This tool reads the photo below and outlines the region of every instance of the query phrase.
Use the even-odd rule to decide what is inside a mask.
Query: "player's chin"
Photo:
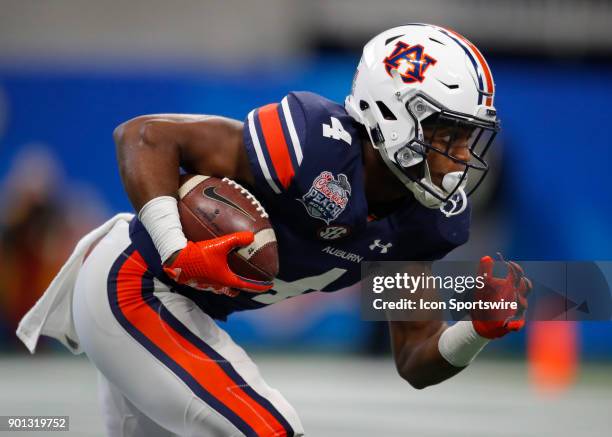
[[[445,191],[442,187],[442,181],[445,174],[441,172],[437,172],[432,174],[431,175],[431,179],[434,185],[440,189],[440,190]]]

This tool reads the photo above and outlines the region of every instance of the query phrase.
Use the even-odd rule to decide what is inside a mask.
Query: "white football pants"
[[[142,436],[194,436],[217,437],[242,436],[303,436],[303,429],[296,412],[280,393],[266,384],[257,367],[241,347],[190,299],[173,292],[150,273],[142,257],[131,244],[127,223],[121,220],[98,244],[82,266],[75,286],[73,306],[75,326],[82,348],[100,372],[100,394],[108,435],[113,437]]]

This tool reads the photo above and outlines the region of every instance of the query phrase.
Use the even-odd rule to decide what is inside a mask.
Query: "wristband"
[[[175,252],[184,248],[187,244],[187,240],[183,232],[179,217],[177,200],[173,197],[169,196],[161,196],[150,200],[143,206],[138,214],[138,218],[142,223],[149,234],[160,256],[163,263]]]
[[[470,364],[489,341],[490,340],[481,336],[475,331],[472,321],[459,321],[445,330],[441,335],[438,342],[438,349],[443,358],[455,367],[464,367]]]

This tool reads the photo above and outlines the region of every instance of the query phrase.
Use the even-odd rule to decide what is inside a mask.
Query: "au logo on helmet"
[[[421,82],[425,79],[424,74],[430,65],[435,65],[437,60],[424,53],[424,47],[419,44],[411,46],[401,41],[398,41],[395,48],[391,54],[384,59],[385,68],[390,77],[393,69],[397,69],[404,83],[408,83]]]

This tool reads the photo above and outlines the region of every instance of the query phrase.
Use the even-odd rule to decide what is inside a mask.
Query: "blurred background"
[[[348,92],[363,43],[383,29],[408,22],[428,22],[452,28],[477,44],[491,65],[496,85],[495,103],[503,126],[490,158],[493,169],[476,195],[471,242],[451,254],[450,259],[474,259],[499,252],[515,260],[612,260],[612,197],[609,180],[612,169],[612,141],[608,129],[612,115],[612,3],[607,1],[531,0],[432,0],[428,1],[358,0],[162,1],[0,0],[0,317],[0,414],[70,414],[75,435],[102,435],[102,427],[95,403],[95,373],[85,360],[71,357],[56,344],[46,341],[32,358],[14,336],[17,321],[35,302],[82,235],[118,211],[131,211],[117,172],[111,131],[122,121],[146,113],[209,113],[243,119],[252,108],[280,100],[289,90],[311,90],[341,103]],[[418,393],[396,378],[390,358],[385,324],[361,322],[357,290],[347,290],[329,295],[313,293],[256,312],[234,316],[222,326],[260,362],[265,377],[294,403],[311,435],[438,435],[449,432],[465,435],[604,435],[612,423],[606,413],[612,406],[612,323],[532,323],[520,333],[490,344],[475,366],[447,383]],[[519,408],[526,422],[519,428],[516,411],[509,417],[507,408]],[[59,382],[68,372],[72,377],[69,388]],[[468,392],[477,396],[467,402],[460,395]]]

